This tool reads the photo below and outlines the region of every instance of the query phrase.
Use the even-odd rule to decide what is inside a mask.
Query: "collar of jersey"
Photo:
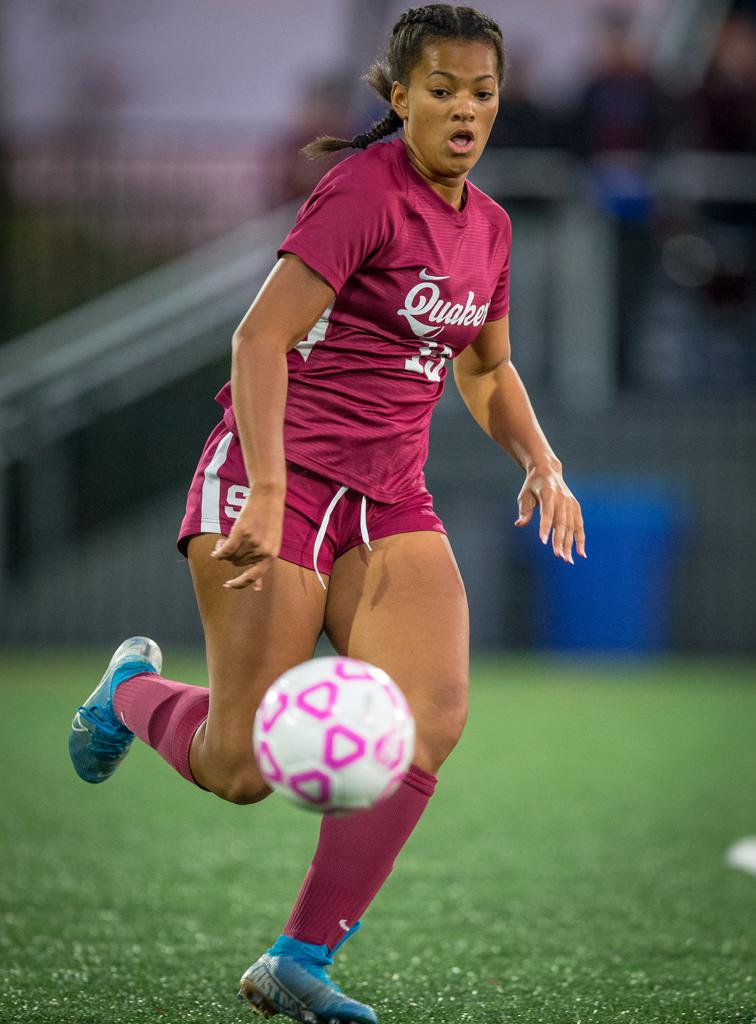
[[[445,200],[430,184],[414,166],[409,158],[403,139],[397,139],[396,143],[400,149],[400,157],[406,169],[410,181],[414,182],[433,204],[448,217],[452,223],[462,227],[467,224],[472,198],[472,191],[469,182],[465,182],[466,202],[462,209],[458,210]]]

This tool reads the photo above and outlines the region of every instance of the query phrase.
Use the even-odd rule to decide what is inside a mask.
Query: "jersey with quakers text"
[[[401,139],[374,145],[331,168],[301,208],[293,228],[281,245],[279,255],[294,254],[325,280],[335,293],[334,302],[287,357],[289,379],[284,428],[286,458],[380,502],[395,502],[415,489],[427,457],[431,413],[443,390],[448,362],[472,342],[485,322],[501,319],[509,312],[509,256],[512,229],[506,211],[468,181],[465,203],[460,211],[448,204],[411,165],[404,143]],[[235,429],[229,384],[219,394],[229,429]]]

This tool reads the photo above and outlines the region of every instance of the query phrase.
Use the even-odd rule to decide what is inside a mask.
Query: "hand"
[[[251,586],[254,591],[262,590],[262,578],[278,555],[281,546],[284,503],[284,492],[267,490],[253,487],[228,537],[219,541],[210,555],[215,559],[228,560],[238,567],[248,567],[239,575],[223,584],[225,588],[239,590]]]
[[[580,506],[563,479],[561,471],[551,467],[535,466],[529,470],[518,498],[519,516],[514,525],[522,528],[531,521],[536,505],[540,507],[539,537],[544,545],[552,532],[552,548],[555,555],[573,565],[572,548],[574,542],[579,555],[586,558],[584,525]]]

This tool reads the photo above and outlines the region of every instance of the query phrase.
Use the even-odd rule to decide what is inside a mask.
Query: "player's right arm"
[[[231,384],[234,412],[250,487],[250,493],[228,537],[218,543],[213,553],[214,558],[229,560],[244,571],[224,585],[232,589],[262,588],[261,578],[280,551],[286,486],[286,473],[283,432],[288,376],[286,354],[306,335],[335,298],[333,289],[294,254],[286,254],[279,260],[233,335]]]

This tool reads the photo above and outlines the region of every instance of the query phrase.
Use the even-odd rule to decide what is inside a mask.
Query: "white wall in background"
[[[93,113],[131,121],[248,122],[252,128],[277,129],[286,119],[311,74],[340,68],[344,63],[350,11],[348,0],[105,0],[4,0],[2,7],[2,63],[4,116],[17,127],[67,120],[75,111],[87,107]]]

